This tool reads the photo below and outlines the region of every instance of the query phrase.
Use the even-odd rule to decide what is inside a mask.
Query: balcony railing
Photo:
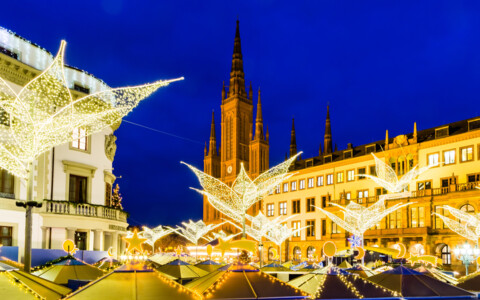
[[[77,203],[66,201],[44,200],[42,205],[41,211],[45,213],[61,214],[94,217],[114,220],[119,221],[126,222],[128,214],[124,211],[100,205],[96,205],[85,203]]]
[[[478,182],[470,182],[472,183],[453,184],[448,187],[444,187],[438,188],[413,191],[409,194],[412,196],[408,198],[415,198],[431,196],[437,196],[455,192],[459,192],[475,190],[478,186]],[[345,198],[333,200],[328,201],[331,203],[334,203],[340,205],[347,205],[351,201],[353,201],[360,204],[373,203],[377,202],[379,200],[379,196],[372,196],[370,197],[365,197],[361,198],[351,199],[350,200]],[[402,198],[396,198],[394,200],[404,199]],[[327,206],[332,206],[331,204]]]

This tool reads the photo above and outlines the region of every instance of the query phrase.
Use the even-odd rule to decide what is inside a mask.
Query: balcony
[[[118,221],[125,222],[127,221],[128,213],[124,211],[104,206],[85,203],[77,203],[66,201],[43,200],[43,205],[39,212],[42,213],[46,213],[78,216],[93,217],[113,220]]]

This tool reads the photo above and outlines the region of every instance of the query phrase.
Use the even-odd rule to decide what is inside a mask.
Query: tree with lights
[[[117,183],[113,191],[112,196],[112,207],[114,208],[123,210],[122,202],[123,196],[122,198],[120,191],[119,193],[120,188],[118,184],[119,183]]]
[[[302,152],[300,152],[284,162],[266,171],[253,180],[249,177],[242,162],[240,171],[236,179],[230,187],[218,179],[207,174],[188,164],[184,163],[194,172],[204,190],[192,188],[208,198],[208,200],[216,209],[236,222],[242,224],[243,239],[247,236],[245,227],[247,211],[251,206],[259,201],[278,184],[292,176],[292,174],[287,173],[290,166]]]
[[[74,137],[73,133],[75,129],[82,128],[83,136],[76,136],[75,140],[101,131],[107,127],[117,123],[143,100],[159,88],[179,79],[160,81],[138,86],[110,89],[88,95],[74,100],[66,82],[64,66],[64,54],[66,42],[62,41],[57,55],[49,66],[38,76],[28,83],[17,93],[0,77],[0,108],[4,110],[9,119],[9,126],[1,131],[0,156],[0,167],[12,174],[26,181],[27,191],[26,201],[20,201],[16,204],[26,208],[25,265],[25,271],[30,272],[31,258],[32,206],[40,207],[42,205],[33,200],[33,190],[34,162],[38,156],[56,146],[73,141]]]

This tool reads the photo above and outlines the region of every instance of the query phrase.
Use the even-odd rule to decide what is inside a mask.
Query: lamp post
[[[258,247],[259,251],[259,265],[261,269],[263,266],[263,244],[264,243],[260,242]]]
[[[473,249],[468,242],[465,242],[465,243],[461,245],[457,245],[454,250],[454,253],[458,260],[459,260],[465,265],[466,271],[466,277],[468,274],[468,268],[471,263],[478,257],[480,253],[480,250],[476,245]]]

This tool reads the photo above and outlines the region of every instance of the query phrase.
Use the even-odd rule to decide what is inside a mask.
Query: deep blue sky
[[[298,149],[305,152],[304,157],[317,156],[319,143],[323,138],[327,101],[331,104],[332,132],[334,142],[342,149],[350,142],[356,145],[383,139],[387,128],[391,136],[411,132],[415,120],[419,130],[479,115],[480,75],[480,2],[446,1],[224,1],[26,1],[3,2],[0,12],[0,25],[7,28],[55,53],[62,38],[67,40],[67,63],[85,70],[101,78],[113,87],[149,82],[158,79],[184,76],[185,80],[162,89],[127,116],[127,120],[197,141],[191,142],[124,123],[116,133],[118,148],[114,164],[126,208],[131,213],[130,224],[174,224],[184,220],[201,218],[202,200],[189,186],[199,187],[197,181],[187,168],[178,163],[182,160],[202,168],[204,142],[208,139],[212,108],[219,112],[222,81],[227,81],[230,69],[236,18],[240,19],[244,66],[247,82],[252,81],[255,90],[261,85],[264,121],[270,130],[270,147],[271,165],[279,163],[289,149],[291,118],[295,116]],[[217,115],[217,130],[221,118]]]

